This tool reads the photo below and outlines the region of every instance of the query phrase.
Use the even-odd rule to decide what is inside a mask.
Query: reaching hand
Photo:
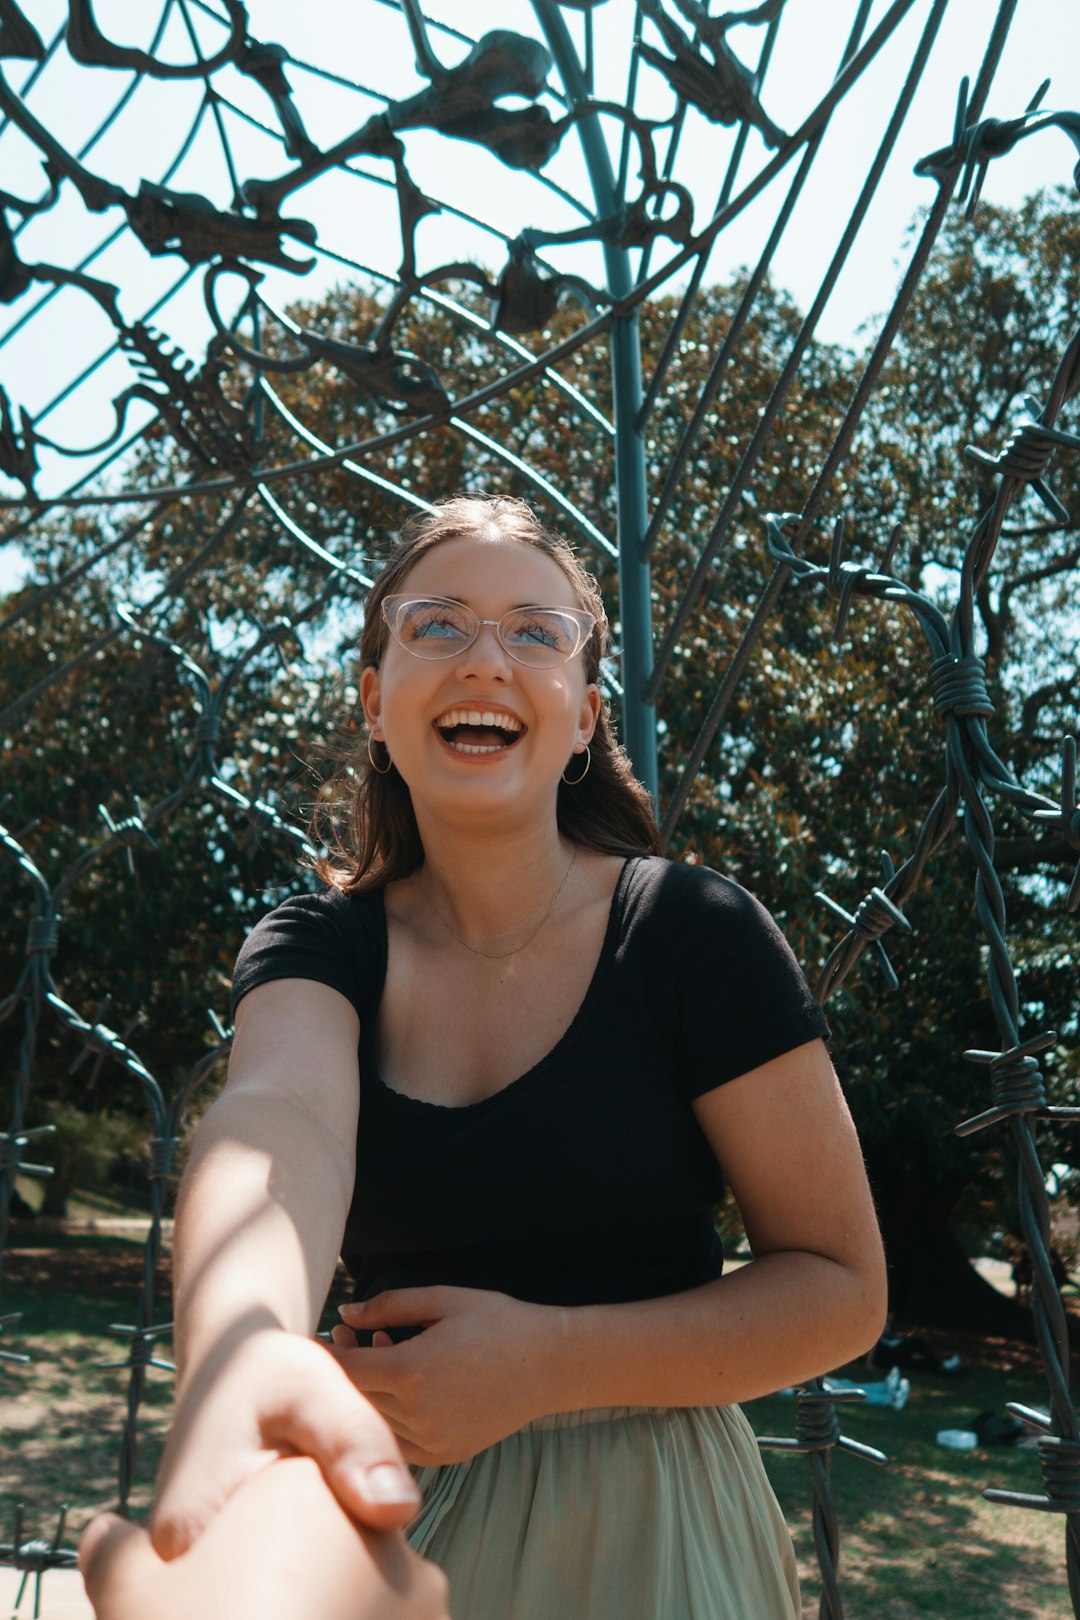
[[[341,1509],[312,1460],[293,1457],[265,1467],[238,1489],[187,1553],[167,1563],[156,1554],[145,1531],[110,1514],[92,1522],[80,1547],[80,1567],[98,1620],[272,1620],[296,1620],[297,1616],[318,1615],[320,1620],[449,1620],[445,1580],[440,1571],[407,1548],[400,1535],[359,1528]]]
[[[332,1329],[336,1356],[355,1387],[364,1393],[391,1426],[407,1461],[427,1466],[465,1460],[550,1409],[545,1398],[549,1349],[558,1314],[553,1308],[529,1304],[496,1292],[450,1287],[430,1287],[389,1291],[362,1303],[340,1307],[346,1326]],[[408,1326],[422,1326],[423,1332],[396,1345],[383,1329]],[[352,1328],[375,1331],[371,1348],[358,1348]]]
[[[183,1554],[211,1522],[239,1486],[268,1463],[297,1453],[314,1459],[342,1507],[356,1520],[375,1529],[400,1529],[415,1515],[421,1501],[389,1426],[368,1400],[360,1398],[326,1347],[300,1336],[268,1328],[223,1346],[182,1387],[159,1478],[150,1531],[155,1551],[168,1560]]]

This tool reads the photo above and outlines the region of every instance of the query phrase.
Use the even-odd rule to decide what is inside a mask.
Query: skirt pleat
[[[417,1471],[425,1505],[408,1532],[411,1545],[446,1570],[453,1620],[798,1620],[800,1609],[797,1569],[791,1539],[761,1463],[755,1436],[738,1407],[714,1408],[607,1408],[541,1418],[464,1463]]]

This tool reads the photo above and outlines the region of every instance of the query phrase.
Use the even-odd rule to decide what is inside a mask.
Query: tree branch
[[[999,588],[999,605],[1003,612],[1007,603],[1016,590],[1069,571],[1080,563],[1080,546],[1076,546],[1062,557],[1053,559],[1039,568],[1030,570],[1016,576]]]
[[[1077,852],[1063,836],[1041,837],[1001,837],[995,841],[994,854],[994,868],[1003,871],[1027,871],[1046,866],[1071,866],[1077,861]]]
[[[1063,697],[1072,690],[1080,677],[1080,671],[1073,671],[1072,674],[1058,681],[1045,684],[1032,690],[1026,697],[1022,706],[1019,733],[1023,737],[1029,739],[1033,737],[1041,710],[1056,697]]]

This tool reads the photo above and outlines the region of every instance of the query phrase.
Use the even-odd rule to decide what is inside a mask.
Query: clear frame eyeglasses
[[[598,622],[588,611],[527,606],[512,609],[497,620],[481,619],[468,605],[445,598],[396,594],[385,597],[382,603],[383,616],[394,640],[408,653],[429,660],[450,659],[473,645],[483,625],[493,626],[500,645],[512,660],[530,667],[552,667],[568,662],[580,651]]]

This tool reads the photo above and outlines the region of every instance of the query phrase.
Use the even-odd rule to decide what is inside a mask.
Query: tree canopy
[[[8,599],[0,665],[6,702],[48,679],[39,697],[6,724],[5,820],[52,885],[69,872],[53,975],[71,1006],[120,1030],[141,1015],[128,1040],[168,1093],[217,1041],[207,1009],[224,1015],[231,959],[255,916],[310,878],[298,865],[299,830],[326,774],[330,736],[351,709],[349,661],[362,613],[363,586],[413,499],[496,486],[531,499],[548,520],[561,514],[534,476],[510,473],[484,443],[488,435],[569,498],[602,537],[616,532],[610,437],[611,379],[603,347],[581,346],[559,362],[563,388],[540,376],[469,414],[470,434],[449,423],[395,444],[369,469],[407,494],[405,499],[339,465],[245,497],[162,500],[149,516],[52,516],[26,534],[30,578]],[[929,701],[927,652],[916,623],[886,603],[856,602],[839,641],[832,637],[835,604],[814,588],[789,584],[727,711],[672,839],[671,853],[722,868],[762,896],[783,923],[812,979],[839,927],[812,895],[820,889],[850,911],[880,878],[880,852],[906,856],[942,782],[942,734]],[[1031,393],[1043,392],[1080,318],[1080,249],[1073,208],[1051,193],[1012,213],[987,207],[947,228],[814,532],[817,560],[827,558],[832,521],[844,516],[848,557],[876,563],[897,524],[892,571],[951,606],[966,538],[993,485],[989,467],[965,457],[965,445],[998,451]],[[894,1306],[914,1314],[939,1312],[965,1254],[1015,1229],[1006,1134],[958,1139],[952,1126],[985,1106],[983,1075],[961,1060],[965,1048],[995,1046],[969,863],[956,837],[938,855],[908,912],[914,933],[886,942],[901,982],[892,993],[872,950],[829,1004],[839,1066],[860,1128],[893,1262]],[[1029,786],[1058,793],[1061,735],[1075,724],[1080,626],[1070,594],[1080,556],[1080,463],[1061,454],[1046,473],[1067,519],[1029,492],[1015,508],[978,604],[998,750]],[[663,807],[772,569],[763,538],[767,513],[800,511],[860,375],[859,353],[819,343],[809,349],[675,651],[660,698]],[[662,637],[802,319],[789,300],[767,285],[756,302],[675,490],[652,557],[656,632]],[[1062,903],[1077,852],[1003,811],[999,846],[1026,1022],[1059,1031],[1054,1100],[1072,1102],[1080,1061],[1074,926]],[[268,465],[393,429],[400,419],[359,392],[343,369],[272,373],[260,410]],[[746,283],[739,278],[702,291],[646,432],[650,495],[658,497]],[[70,1030],[44,1023],[33,1091],[35,1113],[131,1108],[136,1092],[107,1058],[92,1087]],[[467,319],[471,293],[418,307],[396,334],[458,396],[491,346]],[[368,342],[386,303],[371,287],[344,287],[290,318],[327,339]],[[200,475],[196,454],[161,423],[142,448],[134,477],[153,489]],[[639,315],[646,376],[664,346],[676,300],[650,302]],[[30,915],[26,875],[6,858],[0,873],[8,917]],[[610,552],[597,543],[591,557],[619,634],[617,581]],[[17,981],[25,943],[21,921],[3,943],[3,983]],[[572,336],[585,317],[564,306],[543,337]],[[97,808],[147,824],[112,837]],[[239,365],[224,385],[241,405],[250,379]],[[0,1029],[16,1066],[21,1032],[12,1018]],[[1073,1148],[1063,1135],[1051,1157],[1071,1164]],[[290,351],[287,329],[265,340]]]

